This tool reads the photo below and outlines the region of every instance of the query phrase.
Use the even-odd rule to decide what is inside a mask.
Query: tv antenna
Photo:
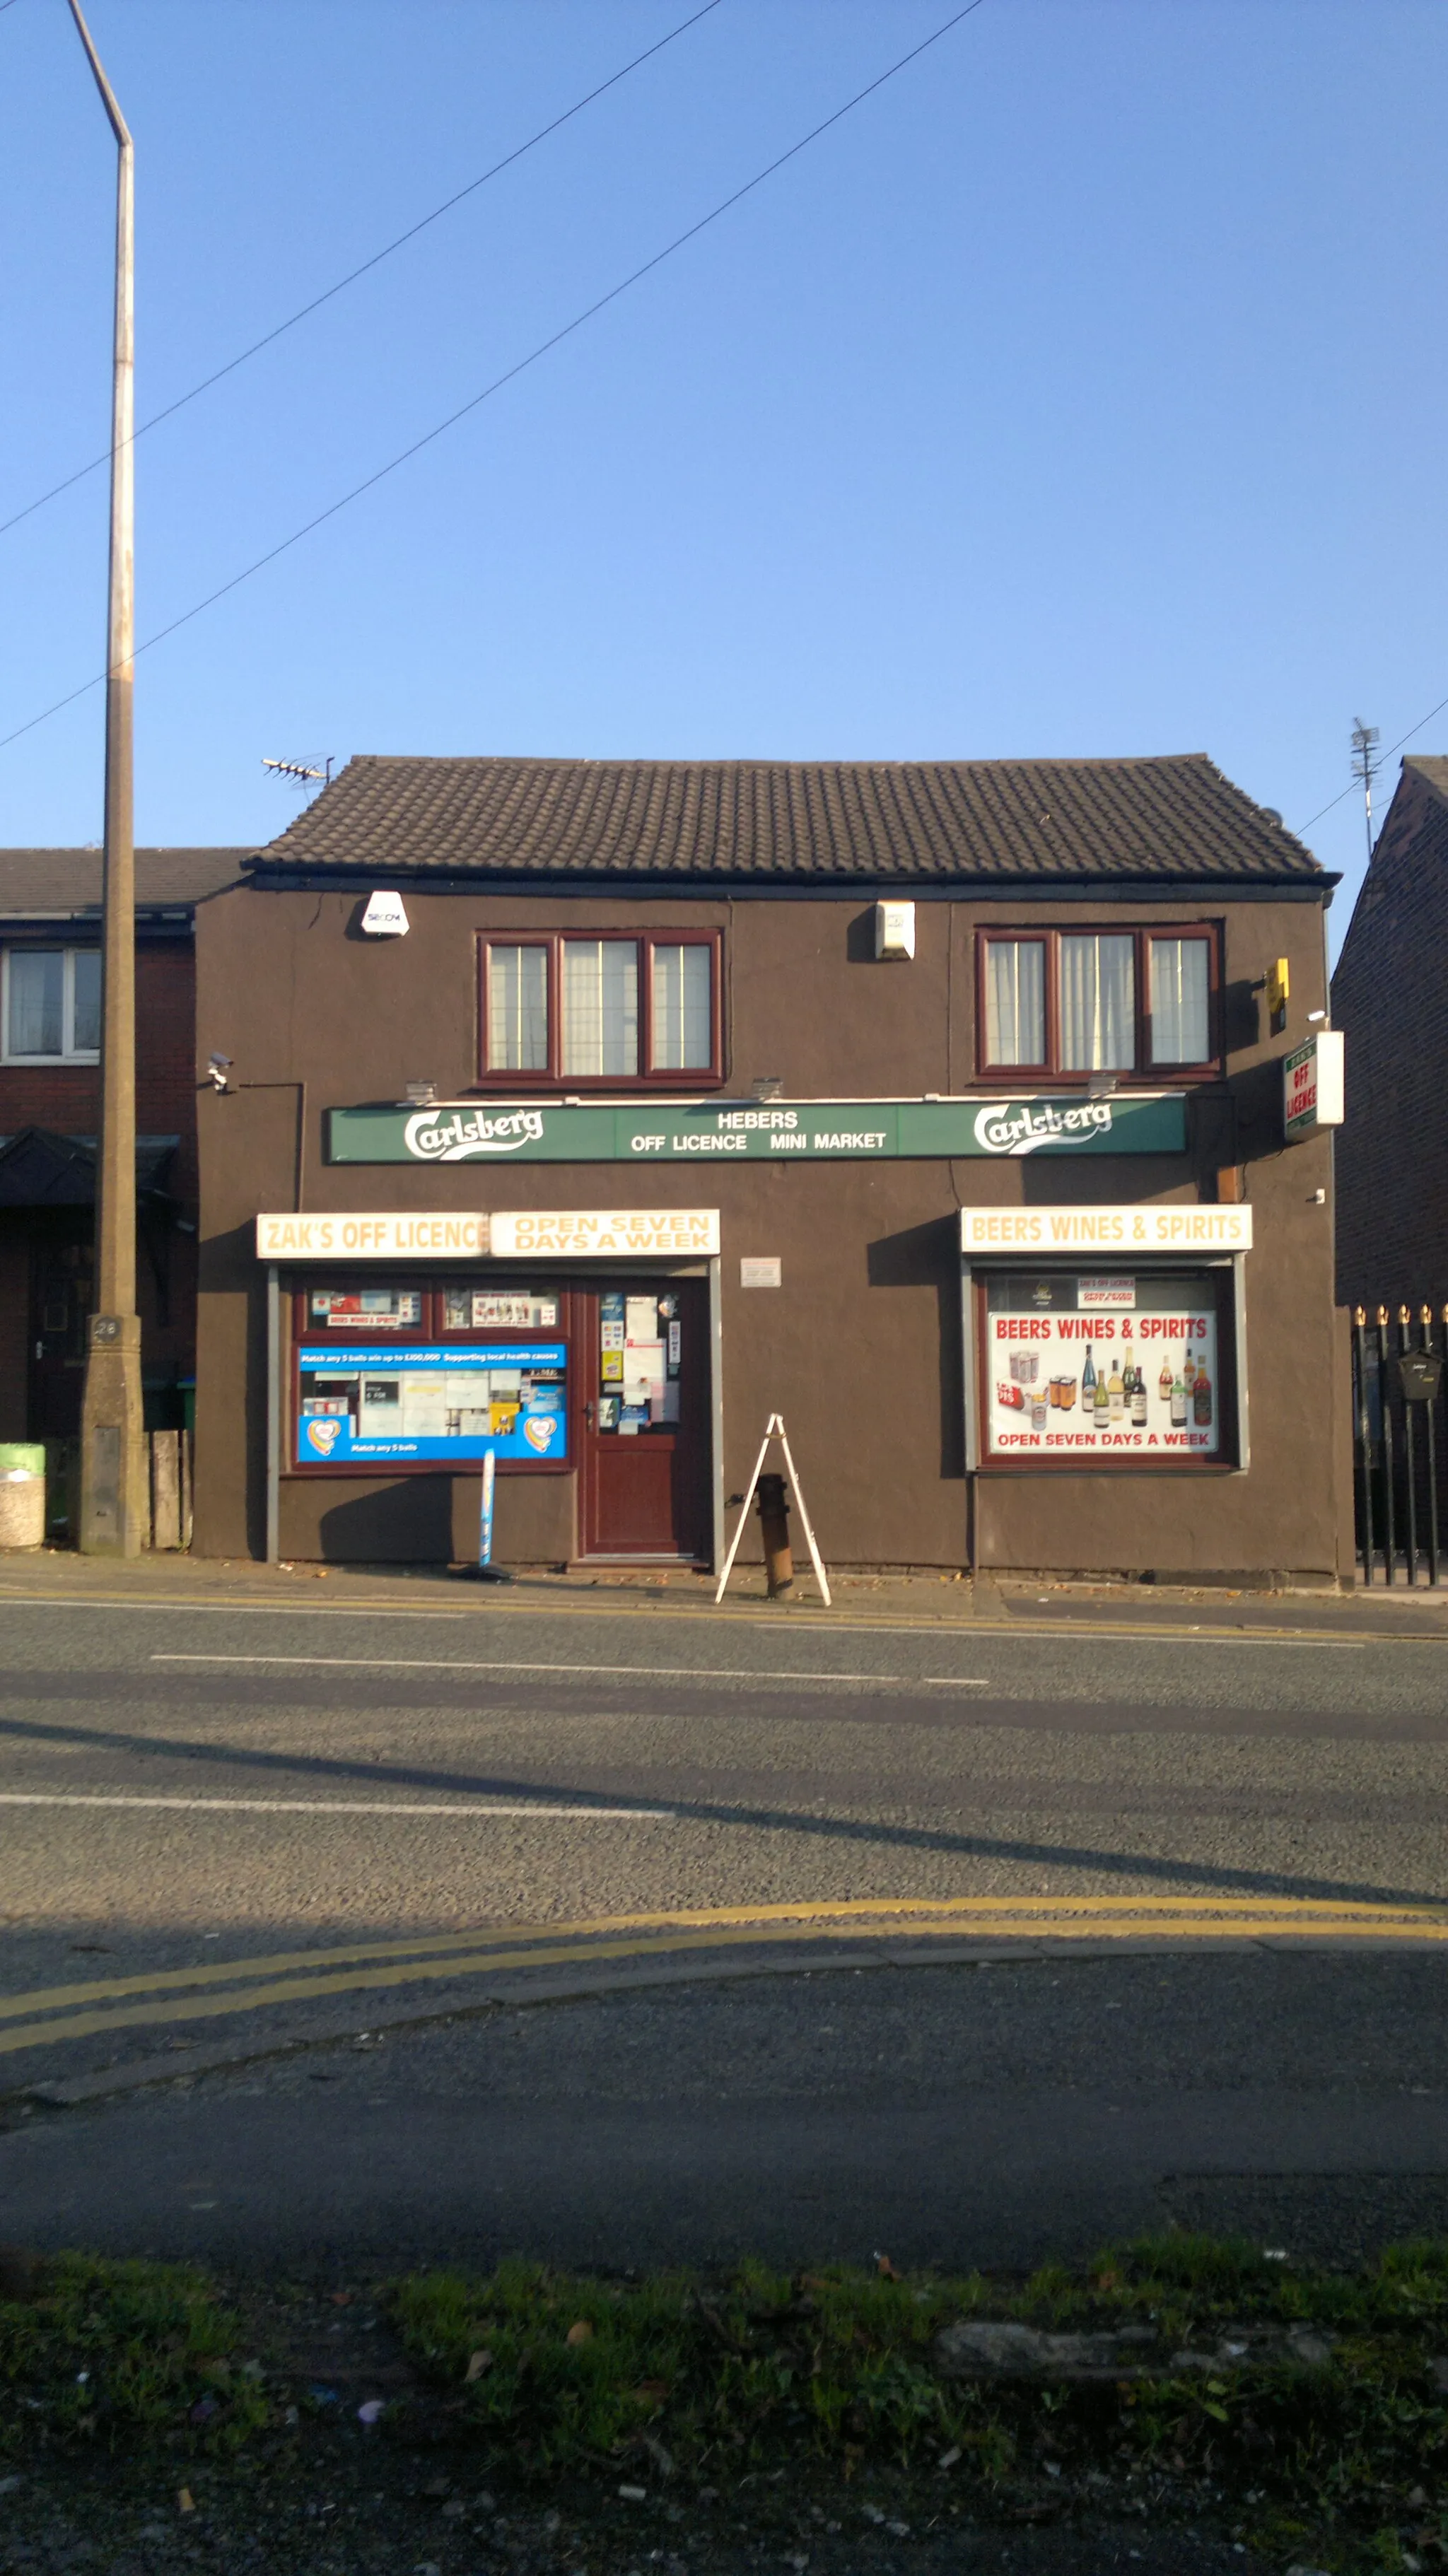
[[[333,765],[333,755],[327,755],[322,767],[304,763],[263,757],[262,767],[285,778],[297,788],[304,790],[313,783],[325,786],[330,783]]]
[[[1370,862],[1373,848],[1372,787],[1381,765],[1377,749],[1380,739],[1380,728],[1365,725],[1358,717],[1354,722],[1351,738],[1353,778],[1363,787],[1367,852]]]

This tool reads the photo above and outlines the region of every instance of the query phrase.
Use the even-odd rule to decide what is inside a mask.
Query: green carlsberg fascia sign
[[[638,1165],[715,1166],[741,1160],[849,1160],[964,1157],[1017,1158],[1036,1153],[1179,1153],[1186,1147],[1185,1102],[1181,1095],[1086,1097],[1079,1096],[935,1101],[776,1102],[554,1106],[475,1099],[414,1109],[386,1105],[331,1109],[327,1158],[333,1164],[544,1162],[623,1162]]]

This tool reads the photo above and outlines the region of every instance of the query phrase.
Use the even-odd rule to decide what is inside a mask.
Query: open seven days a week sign
[[[391,1106],[335,1108],[329,1112],[328,1158],[334,1164],[563,1162],[620,1161],[643,1165],[718,1165],[748,1159],[1018,1158],[1037,1153],[1178,1153],[1185,1148],[1185,1102],[1180,1094],[1086,1098],[1079,1095],[1047,1098],[868,1101],[551,1106],[468,1100],[411,1112]]]

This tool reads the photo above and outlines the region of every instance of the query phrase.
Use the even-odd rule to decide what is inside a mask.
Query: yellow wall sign
[[[484,1212],[369,1211],[345,1213],[259,1214],[256,1220],[257,1258],[267,1262],[315,1259],[475,1258],[489,1250],[489,1216]]]
[[[1033,1261],[1052,1253],[1104,1253],[1114,1255],[1244,1252],[1252,1247],[1252,1210],[1249,1205],[1158,1204],[1057,1207],[966,1207],[960,1211],[962,1253],[968,1256],[1021,1256]]]
[[[719,1251],[719,1211],[711,1209],[617,1210],[498,1212],[421,1211],[259,1214],[256,1220],[256,1257],[268,1263],[311,1260],[443,1260],[496,1258],[709,1258]]]
[[[719,1251],[719,1211],[711,1209],[667,1209],[540,1212],[495,1211],[491,1220],[491,1248],[494,1256],[527,1258],[560,1257],[588,1259],[710,1257]]]

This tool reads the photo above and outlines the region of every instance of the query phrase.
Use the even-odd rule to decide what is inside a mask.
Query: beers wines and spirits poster
[[[985,1282],[983,1447],[997,1459],[1037,1455],[1054,1460],[1092,1453],[1154,1461],[1220,1459],[1222,1452],[1216,1283],[1212,1273],[1081,1272],[1046,1276],[995,1275]]]

